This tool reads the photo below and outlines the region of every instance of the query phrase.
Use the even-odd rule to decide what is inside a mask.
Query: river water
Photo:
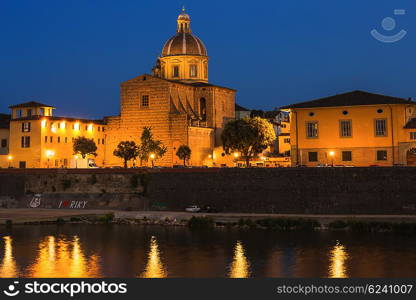
[[[185,227],[173,227],[126,225],[82,225],[66,224],[62,225],[14,226],[10,229],[0,227],[0,277],[184,277],[188,278],[215,277],[346,277],[416,277],[416,236],[385,234],[363,234],[340,232],[277,232],[262,230],[221,229],[192,231]]]

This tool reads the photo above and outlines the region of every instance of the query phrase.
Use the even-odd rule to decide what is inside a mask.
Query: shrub
[[[63,218],[59,217],[58,219],[57,217],[56,223],[59,224],[64,224],[65,222],[65,220]]]
[[[81,218],[79,217],[71,217],[70,220],[72,222],[77,222],[81,221]]]
[[[331,229],[346,229],[348,226],[347,222],[346,222],[342,220],[335,220],[337,221],[333,221],[328,224],[328,228]]]
[[[72,184],[71,180],[67,179],[63,179],[62,182],[62,186],[64,191],[70,188]]]
[[[197,217],[193,216],[188,222],[187,224],[189,228],[193,229],[202,228],[213,228],[214,226],[214,222],[212,218],[208,217]]]

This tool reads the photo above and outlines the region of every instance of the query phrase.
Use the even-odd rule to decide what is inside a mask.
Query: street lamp
[[[154,167],[154,164],[155,154],[151,153],[150,156],[150,158],[152,162],[152,167]]]
[[[9,168],[13,167],[11,165],[13,158],[13,156],[11,155],[8,156]]]
[[[334,151],[330,151],[329,154],[331,158],[331,164],[333,168],[334,166],[334,158],[335,152]]]
[[[46,151],[47,161],[47,165],[48,169],[50,166],[49,161],[50,163],[50,158],[54,156],[55,153],[53,152],[55,151],[49,150]]]
[[[78,168],[78,155],[75,155],[74,157],[76,165],[76,168]]]

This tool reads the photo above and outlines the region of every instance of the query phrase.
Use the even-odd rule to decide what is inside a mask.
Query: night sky
[[[54,0],[0,0],[0,112],[8,112],[8,105],[33,100],[56,106],[55,115],[94,118],[119,114],[119,83],[145,73],[149,73],[166,40],[175,34],[177,17],[183,4],[192,18],[191,28],[206,44],[210,58],[210,83],[238,89],[237,102],[246,107],[256,109],[268,109],[295,102],[304,101],[358,89],[400,97],[416,97],[416,2],[412,0],[347,0],[305,0],[235,1],[227,0],[193,1],[87,0],[58,1]],[[373,28],[386,35],[394,35],[402,29],[408,31],[407,36],[395,43],[383,43],[376,40],[369,34]],[[394,17],[397,27],[389,32],[383,29],[381,22],[386,17]],[[394,15],[393,9],[406,9],[406,15]]]

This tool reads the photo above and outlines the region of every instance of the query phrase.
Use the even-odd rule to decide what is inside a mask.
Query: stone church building
[[[193,152],[189,163],[196,166],[209,165],[219,165],[228,158],[223,156],[220,138],[221,131],[228,120],[235,118],[235,90],[210,84],[208,80],[208,63],[209,59],[205,45],[191,30],[189,14],[183,12],[178,16],[176,34],[165,43],[151,75],[143,74],[121,84],[120,116],[106,117],[106,143],[104,157],[104,166],[120,165],[120,159],[112,155],[113,151],[120,141],[133,140],[139,143],[142,130],[144,126],[150,126],[156,139],[160,139],[167,148],[167,152],[161,159],[157,161],[157,165],[166,166],[181,164],[181,160],[176,155],[176,151],[180,145],[188,145]]]

